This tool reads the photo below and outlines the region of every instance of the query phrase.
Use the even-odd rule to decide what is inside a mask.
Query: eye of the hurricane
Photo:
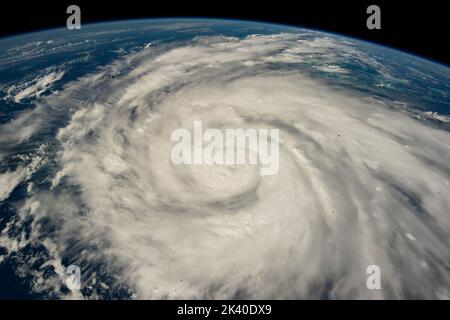
[[[215,152],[208,153],[207,149],[202,150],[200,159],[194,159],[194,144],[189,143],[184,151],[193,157],[184,158],[187,162],[175,163],[168,156],[174,144],[165,144],[161,136],[157,144],[151,148],[151,158],[155,160],[147,165],[152,173],[152,183],[164,198],[170,196],[170,205],[177,203],[180,208],[195,206],[197,210],[208,213],[212,212],[216,209],[234,209],[242,205],[250,204],[249,200],[256,199],[259,186],[263,179],[269,179],[261,175],[261,166],[258,162],[258,155],[248,148],[240,149],[236,147],[230,148],[223,147]]]
[[[196,164],[192,165],[183,165],[175,167],[179,181],[184,185],[186,192],[192,195],[194,199],[200,200],[206,202],[214,202],[218,204],[224,204],[249,196],[256,191],[260,181],[259,166],[254,164],[227,165],[223,164]]]

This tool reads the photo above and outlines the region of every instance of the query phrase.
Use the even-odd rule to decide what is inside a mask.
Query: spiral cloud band
[[[20,215],[2,232],[1,243],[12,254],[33,241],[47,248],[49,264],[55,268],[57,275],[50,277],[36,271],[35,290],[59,290],[64,265],[73,264],[80,266],[83,285],[92,298],[101,297],[103,292],[122,289],[134,298],[376,298],[448,298],[450,287],[450,183],[450,134],[392,105],[387,99],[370,97],[349,87],[338,87],[330,81],[320,80],[308,69],[293,69],[292,65],[312,54],[333,50],[352,56],[352,45],[325,37],[304,41],[299,34],[282,33],[239,38],[220,36],[198,37],[188,42],[143,48],[68,84],[59,93],[45,97],[35,109],[1,128],[2,139],[11,143],[20,143],[41,132],[53,121],[67,119],[66,124],[55,132],[56,158],[50,188],[32,191],[20,208]],[[277,174],[260,175],[261,163],[220,164],[196,163],[175,164],[170,158],[175,143],[170,137],[177,128],[184,128],[193,134],[195,121],[202,121],[204,130],[215,129],[224,134],[227,129],[260,130],[279,130],[279,160]],[[381,271],[381,290],[368,290],[366,268],[378,265]],[[8,230],[21,227],[30,218],[33,222],[30,230],[19,242],[8,239]],[[345,75],[346,69],[328,64],[327,72]],[[74,290],[60,295],[80,297],[88,293]],[[16,179],[25,180],[24,168],[18,168]],[[0,177],[17,185],[11,173]],[[0,197],[6,197],[11,187],[0,191]]]

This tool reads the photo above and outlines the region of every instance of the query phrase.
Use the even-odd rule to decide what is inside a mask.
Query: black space
[[[204,1],[174,0],[170,1],[158,0],[132,0],[116,1],[94,0],[88,1],[74,0],[44,1],[36,2],[11,1],[1,4],[0,37],[21,33],[56,27],[64,27],[67,19],[66,9],[69,4],[76,4],[80,6],[82,24],[99,21],[118,20],[133,18],[162,17],[209,17],[243,19],[295,25],[337,33],[367,40],[410,52],[445,64],[450,65],[450,1],[405,1],[393,0],[389,1],[365,0],[353,1],[277,0],[268,2],[249,0],[214,0]],[[371,4],[377,4],[381,9],[381,30],[370,30],[366,28],[366,8]]]

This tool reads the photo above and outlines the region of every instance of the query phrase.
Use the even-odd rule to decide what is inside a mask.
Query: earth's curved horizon
[[[410,56],[421,60],[448,68],[450,68],[450,64],[432,58],[397,47],[366,39],[352,36],[348,34],[334,32],[329,30],[292,24],[287,24],[265,20],[220,18],[212,17],[166,16],[168,17],[148,18],[124,19],[119,19],[95,21],[83,24],[82,29],[91,26],[102,26],[110,24],[116,24],[131,22],[151,23],[173,21],[188,21],[197,22],[202,21],[246,23],[289,28],[308,30],[331,36],[343,38],[347,38],[370,45],[376,46]],[[52,27],[48,28],[43,28],[38,30],[34,30],[7,35],[0,37],[0,41],[10,39],[15,39],[21,37],[49,32],[62,31],[66,31],[68,27]],[[71,30],[74,32],[81,31],[79,30]]]
[[[0,298],[88,299],[450,299],[450,68],[442,63],[358,39],[315,30],[263,22],[206,18],[165,18],[105,22],[83,25],[81,30],[54,29],[0,38],[0,267]],[[231,129],[279,130],[279,170],[272,176],[259,175],[261,164],[229,165],[206,164],[178,165],[171,161],[172,133],[180,127],[192,131],[197,121],[219,133]],[[80,267],[81,288],[70,286],[67,271],[68,266]],[[379,283],[371,277],[370,269],[381,271]]]

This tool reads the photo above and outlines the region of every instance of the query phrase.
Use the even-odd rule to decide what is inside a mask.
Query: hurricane
[[[298,29],[240,35],[198,33],[187,39],[145,43],[62,83],[72,71],[56,66],[20,86],[4,85],[5,97],[16,104],[28,98],[34,104],[0,125],[0,201],[6,213],[1,220],[0,263],[16,263],[15,274],[29,280],[31,291],[55,298],[98,299],[104,298],[169,299],[450,299],[450,137],[447,114],[422,109],[400,94],[413,87],[411,80],[359,47],[359,42],[318,32]],[[279,161],[277,174],[260,175],[261,163],[228,164],[202,163],[176,164],[171,160],[172,132],[182,127],[193,133],[195,121],[202,121],[203,129],[279,130]],[[439,95],[441,103],[449,107],[449,68],[443,67],[434,77],[410,71],[407,77],[423,78],[426,91]],[[65,269],[70,264],[81,268],[82,290],[72,290],[64,285]],[[375,265],[381,270],[381,290],[367,288],[368,267]],[[355,73],[374,80],[365,84]],[[398,92],[385,93],[394,86]],[[439,82],[445,88],[435,90]]]

